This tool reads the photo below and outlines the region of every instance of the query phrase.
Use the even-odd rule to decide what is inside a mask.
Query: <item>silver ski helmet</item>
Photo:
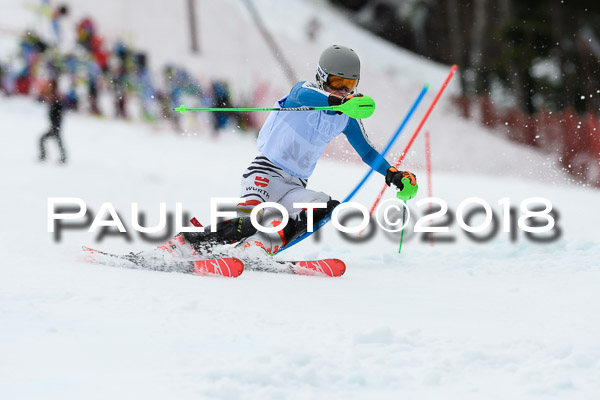
[[[358,55],[351,49],[345,46],[339,45],[332,45],[324,50],[320,57],[317,69],[316,79],[318,84],[322,90],[327,83],[331,87],[331,78],[334,77],[342,78],[342,80],[336,79],[337,83],[344,84],[344,81],[351,85],[354,80],[353,86],[348,88],[349,92],[352,92],[358,83],[360,76],[360,61]]]

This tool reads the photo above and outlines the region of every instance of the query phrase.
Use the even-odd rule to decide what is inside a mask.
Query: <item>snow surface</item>
[[[237,196],[240,175],[255,154],[253,134],[230,130],[216,140],[199,125],[178,136],[164,127],[66,114],[63,134],[69,157],[69,164],[37,163],[37,140],[48,124],[45,105],[22,98],[0,98],[2,195],[0,249],[0,399],[104,399],[108,398],[247,399],[365,398],[466,399],[595,399],[600,391],[600,286],[599,191],[575,186],[557,171],[548,156],[510,143],[471,122],[458,119],[447,100],[441,102],[425,127],[432,135],[433,195],[445,200],[454,212],[461,201],[473,196],[484,198],[500,216],[499,200],[507,196],[515,207],[528,197],[547,197],[559,213],[560,239],[549,243],[534,243],[519,230],[514,243],[500,230],[492,240],[476,244],[453,222],[449,231],[455,242],[430,244],[407,232],[401,256],[397,254],[398,238],[379,231],[364,243],[349,243],[330,224],[318,235],[281,254],[280,258],[342,257],[348,272],[339,279],[268,274],[248,271],[234,280],[103,267],[79,262],[81,244],[119,253],[152,248],[131,230],[131,243],[116,235],[97,242],[96,235],[82,230],[65,230],[59,243],[47,229],[47,197],[80,197],[96,213],[103,202],[111,202],[131,229],[131,202],[138,202],[152,225],[158,221],[158,202],[165,202],[172,213],[177,201],[201,221],[208,221],[210,197]],[[248,57],[237,60],[258,77],[268,70],[284,93],[288,85],[267,52],[240,1],[200,1],[202,24],[222,24],[221,41],[246,40],[256,42],[251,51],[234,44],[225,52],[203,40],[207,58],[191,59],[180,42],[146,44],[141,39],[153,33],[142,21],[152,21],[161,10],[160,28],[174,35],[185,35],[176,10],[162,8],[159,2],[126,2],[129,25],[113,1],[73,4],[74,14],[87,11],[99,18],[100,27],[116,37],[125,26],[135,27],[139,46],[147,45],[153,56],[199,65],[206,74],[239,74],[228,58],[231,48]],[[385,142],[426,79],[433,85],[425,103],[429,103],[448,69],[396,50],[336,18],[335,26],[347,31],[365,66],[363,89],[378,101],[377,113],[365,123],[376,144]],[[255,2],[269,17],[267,24],[280,35],[285,26],[283,16],[298,27],[286,39],[291,58],[307,60],[299,74],[310,80],[314,61],[322,48],[336,39],[326,26],[317,43],[307,43],[299,28],[311,16],[338,18],[320,1],[275,3],[268,7],[263,0]],[[331,158],[322,159],[308,185],[338,198],[344,198],[368,167]],[[418,173],[421,189],[417,201],[425,197],[428,189],[424,164],[423,137],[417,140],[405,165]],[[354,199],[369,208],[383,182],[374,176]],[[390,78],[383,71],[392,63],[406,69],[395,83],[402,98],[389,92]],[[425,110],[423,105],[394,151],[401,151]],[[53,143],[49,143],[51,161],[57,158]],[[7,13],[0,18],[6,27]]]

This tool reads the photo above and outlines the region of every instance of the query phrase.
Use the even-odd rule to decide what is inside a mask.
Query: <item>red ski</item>
[[[340,259],[326,259],[307,261],[284,261],[269,259],[244,260],[244,264],[247,270],[277,273],[287,273],[301,275],[323,276],[336,277],[342,276],[345,272],[346,268],[345,263]]]
[[[344,262],[338,259],[321,259],[323,260],[307,261],[300,261],[294,262],[294,270],[296,274],[305,275],[326,275],[332,277],[337,277],[341,276],[345,273],[346,267]]]
[[[244,270],[244,265],[241,260],[231,257],[229,258],[221,258],[206,260],[201,260],[193,261],[194,267],[193,273],[199,275],[217,275],[229,277],[238,277]]]
[[[189,274],[214,276],[237,277],[243,273],[244,269],[244,264],[239,259],[231,257],[226,257],[202,260],[172,260],[167,261],[161,257],[145,257],[139,254],[131,253],[124,255],[120,255],[109,253],[83,246],[82,249],[85,254],[85,261],[106,265],[137,269],[142,269],[169,272],[189,273]]]
[[[333,258],[307,261],[287,261],[275,260],[269,257],[265,258],[248,258],[241,256],[246,270],[276,273],[284,273],[302,275],[324,276],[335,277],[340,277],[345,273],[346,267],[344,262],[338,259]],[[195,227],[200,227],[203,225],[194,217],[190,221]],[[268,252],[268,251],[261,242],[254,241],[253,243]],[[247,242],[245,247],[249,245]]]

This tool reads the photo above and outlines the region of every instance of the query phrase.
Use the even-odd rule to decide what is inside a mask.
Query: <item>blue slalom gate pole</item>
[[[425,95],[429,88],[429,84],[426,84],[413,104],[411,108],[402,122],[394,134],[390,139],[388,143],[382,152],[382,156],[385,157],[400,135],[414,112],[418,106]],[[360,189],[375,170],[375,168],[370,168],[363,178],[348,196],[344,200],[342,203],[349,202]]]
[[[426,84],[423,88],[402,122],[382,152],[382,156],[386,155],[402,132],[405,127],[428,90],[430,84]],[[314,226],[313,232],[307,232],[293,240],[284,247],[278,252],[281,252],[304,240],[330,221],[332,213],[330,213]],[[351,192],[340,204],[350,201],[365,183],[374,170],[374,168],[370,168],[369,170],[363,178]]]

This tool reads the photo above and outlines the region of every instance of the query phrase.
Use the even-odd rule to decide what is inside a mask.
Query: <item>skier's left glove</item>
[[[329,106],[337,106],[343,104],[353,98],[358,97],[362,97],[365,95],[358,93],[355,94],[350,94],[344,97],[338,95],[332,94],[331,93],[328,97],[328,102]]]
[[[408,177],[411,185],[416,186],[417,182],[416,179],[416,175],[408,171],[399,171],[394,167],[390,167],[387,171],[385,180],[387,185],[394,184],[401,192],[404,188],[404,183],[402,182],[402,178]]]

